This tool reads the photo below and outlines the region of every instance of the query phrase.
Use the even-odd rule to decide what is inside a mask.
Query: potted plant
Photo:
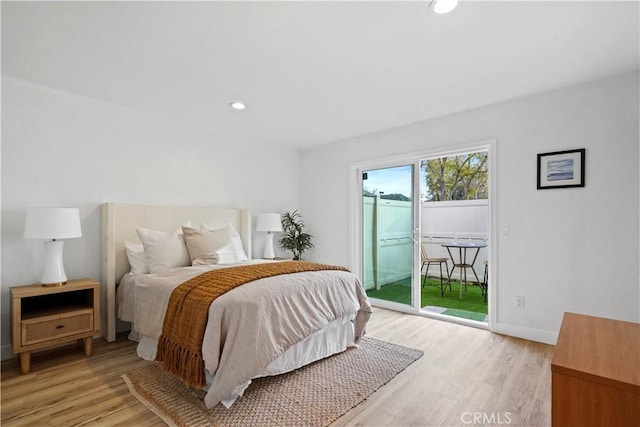
[[[282,238],[279,241],[280,249],[287,250],[293,252],[293,260],[300,260],[305,251],[313,247],[311,241],[312,235],[303,232],[304,225],[301,214],[296,209],[292,212],[287,212],[282,215],[281,222],[283,230]]]

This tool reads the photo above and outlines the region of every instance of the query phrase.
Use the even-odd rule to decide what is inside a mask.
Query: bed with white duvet
[[[334,270],[323,270],[280,275],[255,280],[224,293],[211,303],[202,346],[202,351],[207,379],[205,404],[211,408],[220,402],[228,407],[239,397],[254,378],[288,372],[315,361],[343,351],[348,347],[355,345],[364,332],[371,308],[358,278],[348,271]],[[274,261],[251,260],[246,255],[243,233],[233,233],[236,227],[245,231],[241,221],[236,225],[230,222],[218,229],[230,228],[235,238],[235,249],[229,240],[225,251],[238,253],[238,241],[244,253],[239,256],[217,256],[216,265],[209,259],[201,265],[190,258],[190,265],[165,267],[151,271],[135,271],[123,274],[117,289],[117,318],[131,323],[132,337],[138,340],[137,352],[141,358],[155,360],[158,339],[161,335],[166,310],[173,289],[192,278],[211,270],[231,268]],[[172,216],[171,228],[165,225],[164,230],[171,230],[175,221]],[[134,257],[127,257],[127,263],[136,262]],[[206,220],[213,222],[210,211]],[[132,234],[128,231],[129,240],[134,240]],[[150,246],[143,246],[148,255]],[[165,232],[165,236],[180,234]],[[119,237],[122,246],[126,243]]]

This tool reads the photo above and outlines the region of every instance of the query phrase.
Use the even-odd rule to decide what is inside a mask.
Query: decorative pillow
[[[214,231],[222,231],[226,229],[230,236],[234,251],[235,255],[236,261],[245,261],[249,259],[243,249],[242,240],[239,234],[233,226],[234,225],[229,224],[221,229],[217,229],[204,223],[201,223],[201,229],[205,230]]]
[[[146,229],[138,227],[137,232],[144,248],[145,253],[150,273],[158,273],[163,272],[171,268],[186,266],[190,265],[190,257],[182,234],[177,234],[178,229],[171,234],[160,231]]]
[[[189,227],[183,227],[184,238],[191,258],[192,265],[222,264],[231,263],[238,261],[236,257],[234,248],[231,239],[230,230],[226,228],[218,230],[200,230]]]
[[[148,274],[150,271],[147,262],[146,256],[143,245],[137,243],[125,242],[125,249],[128,260],[130,267],[130,272],[135,275],[142,274]]]

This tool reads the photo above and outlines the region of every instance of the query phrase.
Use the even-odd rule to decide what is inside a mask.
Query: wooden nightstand
[[[99,283],[89,279],[70,280],[66,285],[54,287],[44,287],[39,284],[10,287],[11,296],[12,344],[13,352],[19,355],[22,373],[28,373],[30,368],[30,351],[48,347],[71,341],[84,339],[85,356],[90,356],[92,352],[92,337],[99,331]]]

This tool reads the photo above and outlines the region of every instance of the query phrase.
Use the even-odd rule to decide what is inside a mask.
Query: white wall
[[[640,301],[638,260],[639,188],[638,73],[636,72],[452,115],[306,150],[302,154],[302,193],[301,209],[315,237],[314,260],[349,265],[350,243],[349,176],[351,163],[415,152],[432,152],[475,141],[496,140],[497,189],[495,195],[498,227],[509,227],[510,239],[494,241],[492,250],[497,251],[497,274],[493,279],[497,289],[496,320],[493,330],[545,342],[555,342],[563,313],[567,311],[640,322]],[[586,147],[586,188],[536,190],[536,153]],[[519,295],[526,297],[524,311],[515,307],[514,298]]]
[[[2,227],[1,314],[3,359],[9,356],[9,286],[35,282],[40,278],[43,254],[43,242],[23,240],[24,213],[27,206],[67,206],[80,207],[83,237],[66,241],[64,256],[67,275],[71,278],[86,277],[100,280],[100,204],[106,201],[128,203],[197,206],[244,207],[256,213],[291,210],[298,207],[299,151],[271,146],[249,151],[210,131],[156,116],[48,89],[10,78],[2,77]],[[262,256],[264,236],[254,233],[254,256]]]
[[[497,325],[498,331],[549,342],[555,339],[564,310],[640,322],[638,273],[639,197],[638,73],[633,73],[449,116],[303,151],[299,167],[295,166],[300,155],[293,149],[270,147],[249,153],[213,132],[159,117],[39,87],[10,78],[2,77],[2,233],[1,308],[2,358],[9,356],[9,286],[36,281],[39,277],[43,251],[41,242],[23,240],[24,211],[27,206],[80,206],[84,237],[65,242],[67,276],[100,279],[100,203],[107,201],[158,204],[249,207],[255,212],[282,211],[300,207],[309,232],[314,235],[315,248],[308,254],[310,259],[347,265],[349,261],[349,175],[350,163],[416,151],[435,151],[462,143],[497,139],[497,225],[510,227],[510,239],[492,242],[497,255]],[[581,147],[587,148],[586,188],[536,191],[536,153]],[[516,295],[526,296],[525,310],[519,311],[512,302]],[[262,254],[262,236],[254,236],[254,256]]]

